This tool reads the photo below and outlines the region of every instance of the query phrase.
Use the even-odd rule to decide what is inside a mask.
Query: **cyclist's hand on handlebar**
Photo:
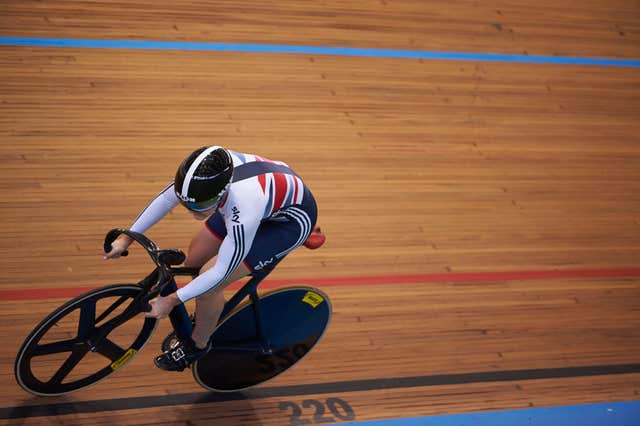
[[[126,250],[133,241],[128,235],[120,234],[116,240],[112,242],[112,248],[110,252],[104,254],[104,260],[120,257],[122,253]]]
[[[164,318],[169,315],[169,314],[175,306],[181,303],[175,292],[165,297],[159,296],[149,301],[149,305],[151,306],[151,310],[145,314],[146,317],[150,317],[160,319]]]

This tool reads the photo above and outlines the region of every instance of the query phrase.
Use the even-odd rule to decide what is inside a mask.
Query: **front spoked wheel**
[[[91,385],[111,375],[131,359],[147,343],[157,324],[158,320],[137,315],[124,322],[103,336],[105,332],[144,289],[134,284],[117,284],[90,291],[64,304],[49,315],[29,334],[17,355],[14,372],[18,383],[28,392],[43,396],[54,396],[76,391]]]
[[[198,383],[209,390],[226,392],[242,390],[262,383],[279,375],[302,359],[318,342],[323,335],[329,323],[331,315],[331,306],[328,296],[315,288],[305,287],[291,287],[265,294],[260,297],[258,306],[262,322],[264,339],[260,339],[255,320],[255,310],[252,303],[248,303],[229,315],[218,327],[212,336],[212,349],[206,356],[195,362],[192,369],[194,377]]]

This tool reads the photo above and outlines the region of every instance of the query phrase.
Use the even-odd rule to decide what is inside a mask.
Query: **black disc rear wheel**
[[[68,302],[57,309],[36,326],[26,339],[17,355],[14,372],[18,383],[27,391],[36,395],[47,396],[59,395],[83,389],[112,374],[129,361],[144,346],[151,336],[157,324],[157,320],[137,315],[114,329],[104,338],[97,340],[97,336],[104,325],[124,311],[135,297],[143,291],[141,287],[131,284],[117,284],[90,291]]]
[[[265,294],[260,297],[259,308],[264,328],[265,341],[258,339],[253,303],[246,304],[231,314],[219,325],[212,336],[212,350],[203,358],[195,362],[192,369],[194,377],[198,383],[209,390],[226,392],[242,390],[262,383],[280,374],[294,365],[308,353],[319,341],[327,327],[331,316],[331,305],[328,297],[317,289],[306,287],[291,287]]]

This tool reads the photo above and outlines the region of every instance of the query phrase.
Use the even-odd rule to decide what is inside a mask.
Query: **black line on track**
[[[445,385],[547,379],[640,373],[640,364],[625,364],[623,365],[610,365],[502,371],[391,378],[358,380],[325,383],[257,388],[241,392],[225,393],[201,392],[141,397],[119,398],[102,400],[70,402],[0,408],[0,419],[10,419],[112,411],[219,402],[321,394],[328,394]]]

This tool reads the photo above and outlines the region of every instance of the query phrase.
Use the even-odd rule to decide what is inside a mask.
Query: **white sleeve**
[[[185,286],[177,290],[177,296],[183,302],[187,301],[211,290],[223,283],[226,279],[232,275],[249,252],[260,222],[258,222],[253,226],[247,226],[244,224],[233,225],[224,239],[221,245],[215,265],[202,273]]]
[[[179,200],[175,193],[173,182],[168,186],[144,209],[131,226],[131,230],[135,232],[144,233],[161,219],[179,204]]]

